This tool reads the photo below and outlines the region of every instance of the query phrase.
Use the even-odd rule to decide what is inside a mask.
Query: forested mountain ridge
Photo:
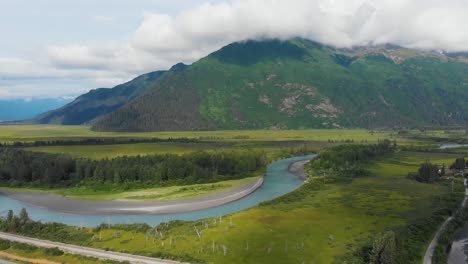
[[[392,45],[367,46],[348,49],[338,49],[307,40],[296,38],[287,41],[273,40],[240,42],[231,44],[190,65],[177,64],[168,71],[162,71],[145,74],[112,89],[97,89],[81,96],[71,103],[59,109],[41,115],[33,121],[42,124],[48,123],[69,125],[92,124],[95,131],[157,131],[235,129],[292,129],[315,128],[371,128],[464,126],[468,124],[468,56],[464,53],[425,52]]]
[[[94,124],[93,129],[101,131],[142,131],[228,129],[284,129],[361,127],[366,128],[411,126],[409,127],[428,126],[439,127],[468,124],[468,65],[463,56],[451,56],[437,52],[426,52],[388,45],[361,47],[350,49],[337,49],[307,40],[297,38],[287,41],[274,40],[262,41],[249,41],[230,44],[167,78],[163,78],[143,96],[136,98],[117,110],[104,117]]]
[[[99,117],[107,114],[117,109],[143,93],[149,88],[155,85],[161,77],[185,69],[185,64],[177,64],[168,71],[157,71],[141,75],[130,81],[112,88],[103,88],[95,89],[78,97],[72,102],[58,109],[47,112],[34,119],[33,122],[41,124],[51,124],[78,125],[90,123]]]

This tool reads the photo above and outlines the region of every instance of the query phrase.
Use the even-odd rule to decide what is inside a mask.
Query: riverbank
[[[193,199],[180,201],[170,201],[166,202],[152,201],[89,201],[63,197],[55,194],[39,192],[28,192],[1,190],[0,194],[34,207],[62,213],[94,215],[150,214],[154,215],[190,212],[219,206],[242,198],[256,191],[263,183],[263,177],[256,181],[230,191],[222,192]]]
[[[294,162],[289,164],[288,168],[288,172],[296,176],[300,179],[304,181],[307,177],[305,176],[304,169],[305,164],[307,164],[310,160],[308,159],[306,160],[305,160]]]
[[[59,195],[54,195],[58,200],[50,200],[48,194],[38,195],[28,198],[29,203],[23,202],[12,197],[0,195],[0,204],[2,208],[0,211],[0,216],[6,216],[8,210],[11,209],[18,215],[22,208],[26,208],[31,218],[36,221],[62,223],[75,226],[94,227],[103,223],[121,224],[144,223],[154,226],[164,222],[175,220],[179,220],[192,221],[212,217],[236,213],[255,206],[265,201],[271,200],[295,190],[303,184],[303,181],[288,171],[289,164],[312,159],[317,155],[305,155],[272,162],[267,168],[263,183],[255,191],[250,185],[252,193],[242,193],[243,197],[236,200],[232,195],[223,192],[223,199],[220,203],[227,202],[226,204],[202,210],[197,210],[190,204],[187,212],[181,213],[173,213],[167,214],[150,212],[149,209],[153,210],[156,208],[137,208],[138,207],[152,207],[152,201],[124,201],[130,205],[125,208],[136,209],[142,212],[128,211],[122,211],[120,205],[120,201],[103,201],[97,202],[82,200],[77,200],[81,203],[77,207],[73,204],[66,203],[69,199],[76,200],[71,198],[64,198]],[[104,204],[103,209],[109,209],[109,204],[117,203],[120,206],[112,213],[107,210],[95,211],[93,206],[97,203]],[[51,205],[56,206],[58,205],[64,210],[56,211],[49,209]],[[42,207],[37,206],[40,197],[45,198],[41,203]],[[184,201],[194,202],[196,200],[192,199]],[[82,211],[92,211],[87,213],[79,213]],[[228,202],[227,199],[235,201]],[[210,196],[212,199],[217,197]],[[74,213],[66,213],[71,211]]]
[[[259,177],[259,179],[240,187],[228,191],[224,191],[191,199],[176,201],[138,201],[124,200],[102,201],[89,201],[66,197],[47,192],[26,192],[15,190],[0,190],[0,194],[28,205],[34,207],[56,212],[71,214],[88,215],[159,215],[185,213],[216,207],[241,199],[251,194],[263,185],[264,179]],[[288,172],[294,175],[300,179],[305,181],[304,166],[310,159],[303,160],[292,162],[288,165]]]

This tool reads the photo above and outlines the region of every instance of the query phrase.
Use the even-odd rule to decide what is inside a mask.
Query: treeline
[[[372,145],[353,145],[337,146],[323,151],[318,158],[315,158],[305,165],[305,173],[309,178],[306,183],[295,191],[272,200],[261,203],[261,206],[269,206],[281,203],[292,203],[300,201],[311,195],[314,195],[314,192],[321,189],[327,184],[349,183],[352,178],[366,176],[370,174],[367,170],[364,163],[383,156],[394,151],[394,148],[390,141],[385,141],[381,143]],[[325,177],[316,177],[318,176],[327,176]]]
[[[162,143],[166,142],[173,143],[197,143],[201,141],[199,139],[182,137],[183,138],[169,138],[165,139],[157,138],[95,138],[60,140],[40,140],[32,142],[22,142],[18,141],[11,143],[0,143],[0,147],[28,147],[51,146],[62,146],[91,145],[106,145],[127,144],[150,143]]]
[[[321,152],[319,158],[312,160],[307,166],[309,171],[316,176],[322,176],[322,174],[333,174],[330,176],[343,176],[348,177],[363,176],[369,173],[361,166],[366,162],[393,152],[396,146],[386,139],[384,141],[377,144],[363,145],[341,145],[327,149]]]
[[[158,155],[129,157],[125,156],[111,159],[96,160],[84,159],[74,159],[66,155],[28,152],[20,149],[0,147],[0,184],[13,187],[22,186],[47,187],[68,187],[80,184],[93,187],[97,187],[101,184],[123,185],[129,188],[136,185],[141,186],[164,186],[212,182],[229,179],[242,178],[259,169],[263,168],[267,162],[265,152],[255,150],[231,150],[207,152],[202,151],[180,156],[176,155]]]
[[[443,176],[447,176],[449,168],[451,170],[451,174],[455,175],[463,176],[465,168],[468,168],[468,162],[462,157],[456,159],[448,169],[444,164],[440,166],[436,164],[433,164],[427,161],[420,165],[420,167],[416,173],[409,173],[408,178],[424,183],[434,183],[438,179]]]

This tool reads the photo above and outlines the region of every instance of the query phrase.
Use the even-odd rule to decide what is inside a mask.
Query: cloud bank
[[[338,47],[347,47],[360,45],[390,43],[412,48],[454,51],[468,51],[468,2],[464,0],[285,0],[238,0],[222,2],[201,4],[194,8],[182,10],[175,15],[171,15],[148,11],[144,13],[142,21],[134,31],[126,40],[112,43],[98,43],[86,44],[89,40],[83,40],[84,44],[54,45],[46,47],[42,60],[37,63],[16,61],[16,68],[3,67],[0,58],[0,75],[33,75],[84,78],[94,79],[96,86],[106,85],[110,86],[141,73],[161,69],[165,69],[178,62],[190,63],[232,42],[250,39],[273,38],[287,39],[293,37],[302,37]],[[44,65],[35,70],[33,65]],[[94,17],[102,21],[104,17]],[[8,94],[15,93],[8,90]]]

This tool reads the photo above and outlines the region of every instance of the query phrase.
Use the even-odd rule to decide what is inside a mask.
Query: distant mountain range
[[[468,57],[465,53],[449,54],[438,52],[427,52],[388,45],[359,47],[351,49],[338,49],[307,40],[296,38],[288,41],[272,40],[233,43],[188,66],[179,63],[170,70],[146,74],[112,89],[98,89],[79,97],[71,103],[57,110],[46,113],[34,120],[38,123],[73,124],[92,124],[92,129],[100,131],[153,131],[231,129],[292,129],[315,128],[388,128],[408,126],[413,127],[429,126],[436,127],[468,125]]]
[[[26,100],[22,99],[0,100],[0,121],[11,121],[27,119],[33,118],[40,114],[50,110],[58,108],[72,101],[72,99],[66,99],[60,98],[58,99],[36,99]]]

